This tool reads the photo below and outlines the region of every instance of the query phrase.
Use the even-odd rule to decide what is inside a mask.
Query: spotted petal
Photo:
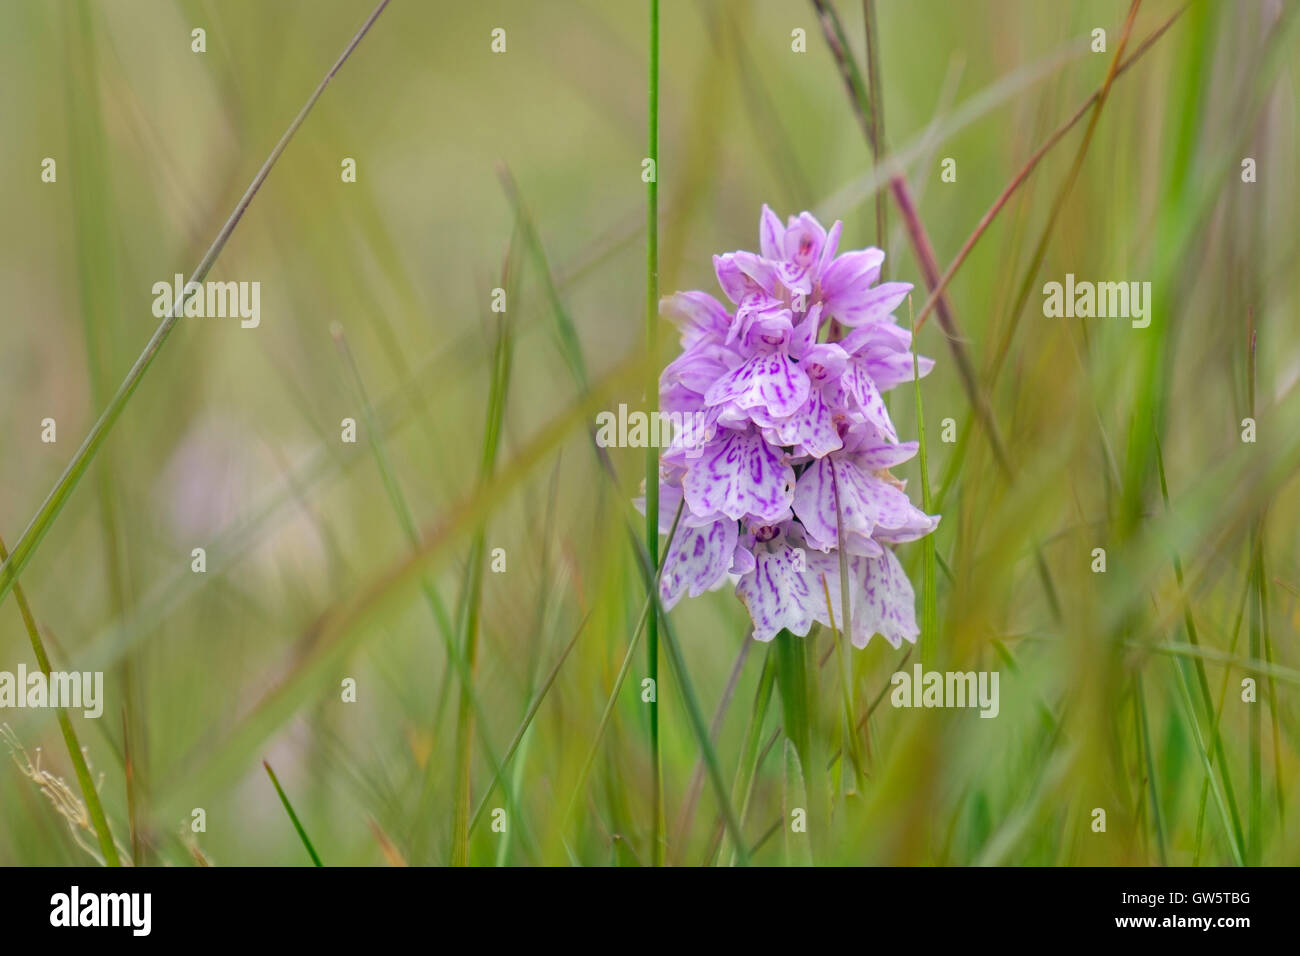
[[[847,559],[849,587],[850,640],[855,647],[864,648],[875,634],[880,634],[896,649],[904,639],[914,643],[919,632],[916,622],[914,592],[897,558],[891,550],[883,549],[877,556],[850,555]],[[839,565],[840,557],[836,551],[826,555],[812,550],[807,557],[809,587],[813,592],[812,611],[816,620],[829,624],[824,607],[828,595],[837,626],[842,626],[844,617],[840,586]]]
[[[738,535],[738,525],[735,520],[724,519],[702,527],[678,527],[664,561],[660,587],[660,593],[666,609],[671,609],[685,593],[695,597],[718,586],[725,578],[734,561]]]
[[[768,445],[757,430],[751,427],[745,431],[725,429],[721,438],[704,449],[702,456],[692,463],[683,481],[683,490],[687,506],[694,514],[711,515],[720,512],[733,520],[752,515],[768,523],[780,520],[791,504],[794,485],[793,469],[784,459],[779,449]]]
[[[818,616],[818,602],[810,585],[811,578],[806,571],[806,556],[782,538],[756,546],[754,551],[755,569],[742,576],[737,585],[736,594],[745,606],[753,622],[753,637],[760,641],[770,641],[784,628],[799,636],[805,636]],[[824,608],[825,600],[822,596],[819,604]]]
[[[851,584],[854,594],[851,604],[851,642],[855,647],[864,648],[874,634],[880,634],[896,649],[905,640],[914,644],[919,633],[915,615],[915,595],[909,580],[892,550],[884,549],[878,557],[855,556],[850,563]]]
[[[716,381],[705,394],[705,401],[710,406],[731,402],[743,409],[762,406],[772,417],[783,418],[795,413],[808,397],[810,385],[807,373],[783,352],[776,351],[755,356]]]
[[[805,404],[793,415],[777,424],[771,431],[777,443],[784,446],[801,446],[804,452],[818,458],[825,456],[841,447],[842,443],[833,419],[832,413],[821,388],[812,388]]]
[[[813,545],[823,551],[840,546],[837,528],[836,489],[839,493],[839,515],[847,538],[846,547],[851,553],[878,553],[880,547],[871,540],[878,527],[892,529],[912,526],[920,518],[930,520],[911,505],[906,494],[889,481],[861,469],[846,456],[836,453],[815,461],[800,475],[795,491],[793,508]]]
[[[850,359],[839,381],[845,404],[856,406],[870,423],[880,432],[892,440],[897,440],[897,434],[884,403],[883,397],[870,374],[867,365],[856,356]]]

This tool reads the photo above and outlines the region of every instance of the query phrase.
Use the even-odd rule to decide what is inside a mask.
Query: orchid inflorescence
[[[934,361],[911,354],[911,333],[898,325],[893,313],[913,288],[908,282],[878,282],[885,253],[875,247],[836,255],[843,224],[837,221],[828,231],[807,211],[783,224],[766,205],[760,217],[760,253],[736,252],[714,257],[715,273],[735,312],[704,291],[681,292],[661,300],[661,312],[680,328],[683,351],[660,375],[660,411],[700,417],[707,425],[703,447],[678,438],[660,458],[660,533],[675,529],[663,566],[659,592],[665,608],[731,581],[753,620],[755,639],[768,642],[783,629],[804,637],[814,621],[842,626],[841,550],[848,570],[851,643],[862,648],[877,632],[895,647],[918,636],[913,588],[890,546],[929,535],[940,519],[915,508],[889,469],[915,456],[917,442],[899,442],[881,393],[929,372]]]

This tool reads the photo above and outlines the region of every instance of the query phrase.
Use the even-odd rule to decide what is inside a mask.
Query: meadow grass
[[[0,11],[17,76],[68,61],[43,121],[40,96],[15,102],[16,154],[60,156],[58,185],[9,166],[15,224],[0,229],[3,292],[53,321],[0,327],[0,526],[25,529],[0,567],[0,661],[107,670],[109,720],[16,710],[4,716],[25,749],[59,735],[45,766],[72,765],[92,833],[83,847],[21,772],[0,775],[0,862],[161,864],[794,865],[847,863],[1217,865],[1296,863],[1300,465],[1295,233],[1282,211],[1295,208],[1296,15],[1199,1],[1081,4],[1062,14],[1033,3],[673,2],[461,10],[449,21],[402,0],[367,11],[231,5],[209,13],[209,53],[167,52],[189,19],[165,7]],[[897,551],[916,588],[919,646],[849,648],[849,607],[829,627],[747,648],[749,621],[728,587],[662,611],[656,580],[674,533],[658,534],[657,449],[601,448],[594,415],[622,403],[649,408],[674,341],[657,312],[661,293],[713,286],[710,253],[752,247],[760,203],[845,220],[844,249],[886,244],[888,278],[916,284],[906,320],[936,370],[890,396],[890,413],[920,455],[898,471],[940,530]],[[264,326],[252,333],[167,316],[137,353],[144,289],[215,234],[192,276],[259,277],[268,290]],[[1038,317],[1038,290],[1063,275],[1153,283],[1152,325]],[[1002,672],[1000,716],[891,706],[891,673],[924,667]],[[174,469],[214,408],[243,438],[184,479]],[[60,442],[41,446],[32,423],[57,415]],[[359,182],[339,182],[340,157],[358,157]],[[338,442],[342,416],[360,423],[356,447]],[[305,85],[335,62],[286,131]],[[189,571],[190,548],[209,552],[206,574]],[[495,26],[508,30],[508,53],[488,49]],[[1088,49],[1092,28],[1107,29],[1106,52]],[[1258,182],[1241,181],[1245,156],[1258,161]],[[807,53],[791,50],[792,28],[807,30]],[[943,158],[956,157],[956,183],[939,178]],[[342,679],[356,679],[357,703],[340,699]],[[268,57],[287,30],[303,41]],[[242,195],[228,188],[261,164]],[[630,503],[646,481],[645,517]],[[506,312],[484,305],[502,287]]]

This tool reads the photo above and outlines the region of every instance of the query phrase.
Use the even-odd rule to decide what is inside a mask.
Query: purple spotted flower
[[[848,569],[851,641],[860,648],[878,633],[894,646],[917,638],[914,592],[892,548],[931,533],[940,521],[916,508],[889,469],[913,457],[917,443],[901,442],[883,401],[883,393],[932,369],[933,361],[911,353],[911,334],[892,315],[913,287],[909,283],[878,282],[885,254],[874,248],[838,253],[842,223],[827,230],[807,211],[784,224],[764,205],[760,219],[759,252],[736,252],[713,257],[717,279],[728,304],[702,291],[678,293],[663,300],[660,311],[680,329],[682,352],[660,375],[660,408],[665,412],[695,413],[709,424],[704,447],[672,446],[661,456],[660,529],[666,535],[681,512],[664,564],[660,593],[666,607],[732,583],[753,620],[753,637],[768,642],[784,628],[803,637],[815,622],[827,625],[841,617],[840,551]],[[844,334],[831,342],[833,326]]]

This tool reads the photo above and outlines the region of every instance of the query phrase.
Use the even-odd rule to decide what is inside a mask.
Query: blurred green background
[[[672,358],[676,338],[664,322],[654,356],[644,346],[647,11],[641,2],[392,2],[320,99],[245,215],[208,278],[261,283],[261,327],[218,318],[183,318],[21,580],[56,667],[106,670],[105,716],[74,720],[118,844],[141,864],[294,865],[310,862],[259,762],[271,763],[325,864],[446,863],[453,858],[458,680],[424,587],[478,633],[472,808],[575,632],[578,637],[486,807],[507,809],[505,834],[481,818],[468,845],[471,863],[649,863],[652,784],[639,646],[584,784],[581,775],[645,599],[626,529],[644,465],[641,450],[609,449],[612,481],[588,446],[595,409],[640,404],[647,369]],[[782,834],[789,804],[776,701],[754,731],[762,751],[743,825],[755,862],[1012,864],[1299,862],[1300,325],[1297,321],[1297,17],[1289,4],[1193,2],[1111,88],[1077,177],[1057,208],[1091,114],[1064,136],[995,219],[949,287],[953,313],[1011,464],[999,468],[935,318],[918,332],[918,350],[939,362],[922,387],[931,480],[940,499],[937,667],[1001,672],[1001,714],[875,707],[866,724],[867,786],[846,795],[836,763],[807,839]],[[152,284],[192,270],[284,130],[371,9],[366,0],[0,1],[0,299],[0,532],[11,549],[154,329]],[[810,3],[664,0],[661,25],[660,290],[715,289],[710,254],[756,247],[759,206],[846,222],[842,250],[876,244],[873,161]],[[1103,83],[1123,34],[1127,2],[879,0],[877,15],[885,140],[906,178],[942,270],[1036,149]],[[670,617],[729,788],[739,777],[767,648],[749,641],[745,612],[728,590],[681,603]],[[683,689],[665,663],[659,684],[668,862],[722,862],[720,811],[683,706]],[[0,864],[86,864],[95,841],[6,759],[0,770]],[[1068,273],[1081,280],[1152,282],[1153,324],[1043,317],[1041,286]],[[77,786],[51,712],[0,711],[33,762]],[[499,330],[513,353],[494,482],[479,477]],[[855,696],[864,714],[904,657],[878,639],[852,657]],[[812,725],[829,758],[841,741],[839,668],[815,666]],[[0,607],[0,671],[36,665],[12,595]],[[926,290],[896,206],[887,205],[887,272]],[[1126,56],[1179,10],[1179,3],[1146,0],[1134,20]],[[567,318],[598,395],[585,407],[561,330]],[[834,3],[859,63],[865,46],[863,5]],[[903,437],[918,434],[915,395],[899,388],[889,407]],[[505,169],[544,248],[549,278],[518,227]],[[1012,308],[1040,237],[1051,228],[1023,310]],[[899,550],[921,603],[922,546]],[[423,543],[416,563],[394,497],[404,500]],[[511,291],[504,324],[488,307],[496,286]],[[814,631],[809,658],[822,659],[832,636]],[[343,418],[358,420],[358,443],[340,442]],[[919,501],[919,462],[899,469]],[[57,182],[41,182],[43,158],[57,160]],[[356,159],[357,182],[340,181],[343,158]],[[196,547],[207,549],[207,573],[190,571]],[[44,418],[57,420],[57,442],[40,441]],[[1258,440],[1240,439],[1253,407]]]

